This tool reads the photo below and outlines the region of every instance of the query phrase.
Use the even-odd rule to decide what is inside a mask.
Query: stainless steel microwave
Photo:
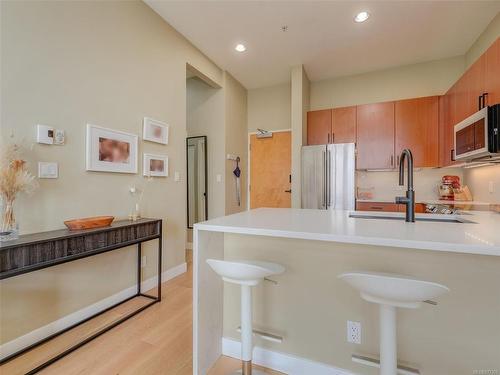
[[[455,160],[459,160],[470,161],[479,159],[494,158],[500,157],[500,137],[499,133],[500,123],[500,104],[485,107],[454,126],[454,152]]]

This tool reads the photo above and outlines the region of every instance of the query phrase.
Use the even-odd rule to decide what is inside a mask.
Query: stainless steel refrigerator
[[[302,147],[302,181],[301,185],[302,191],[301,196],[302,208],[319,209],[355,210],[355,143],[346,143],[344,144],[333,144]]]

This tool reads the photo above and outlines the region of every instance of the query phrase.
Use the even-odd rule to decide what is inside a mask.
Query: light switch
[[[180,173],[177,171],[175,171],[174,174],[174,180],[175,182],[179,182],[180,180]]]
[[[216,176],[216,180],[218,183],[222,182],[222,176],[221,174],[217,174]]]
[[[38,165],[38,178],[54,179],[58,178],[58,163],[54,162],[39,162]]]
[[[53,144],[54,142],[54,128],[44,125],[38,124],[37,127],[37,143],[46,144]]]

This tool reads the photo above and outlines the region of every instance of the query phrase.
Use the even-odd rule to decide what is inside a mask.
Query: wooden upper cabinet
[[[397,101],[395,104],[395,140],[396,166],[397,168],[399,155],[403,149],[407,148],[411,150],[413,155],[415,167],[437,167],[439,164],[439,96],[428,97]]]
[[[484,53],[467,71],[464,76],[465,80],[463,83],[464,85],[464,92],[466,96],[463,103],[465,106],[464,119],[469,116],[480,110],[480,98],[485,91],[485,80],[486,60],[486,56]]]
[[[318,145],[330,143],[330,139],[332,124],[332,109],[327,110],[309,111],[307,114],[307,145]]]
[[[385,102],[383,103],[361,105],[357,107],[357,127],[356,131],[357,151],[357,169],[387,169],[394,168],[394,137],[395,133],[394,118],[394,111],[395,107],[394,102]]]
[[[332,143],[352,143],[356,142],[356,109],[355,105],[350,107],[334,108],[332,111],[332,131],[330,141]]]
[[[485,84],[484,91],[488,93],[486,100],[486,105],[492,105],[500,103],[500,38],[497,38],[496,42],[488,49],[484,55],[485,65]]]

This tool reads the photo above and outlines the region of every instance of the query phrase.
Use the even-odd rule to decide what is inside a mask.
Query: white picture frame
[[[160,155],[147,153],[143,153],[143,175],[149,177],[168,177],[168,155]]]
[[[167,145],[169,136],[169,125],[161,121],[153,119],[148,117],[144,117],[143,122],[143,140]]]
[[[138,136],[133,134],[90,124],[87,124],[86,141],[86,171],[108,172],[136,174],[138,171]]]

